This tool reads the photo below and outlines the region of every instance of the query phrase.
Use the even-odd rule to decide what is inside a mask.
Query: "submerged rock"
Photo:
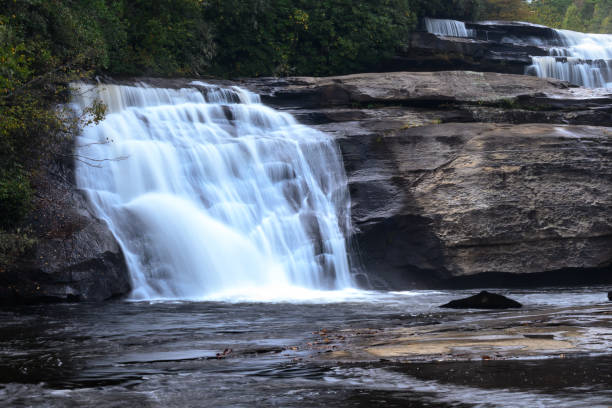
[[[612,301],[612,291],[608,292],[608,297],[609,301]]]
[[[501,295],[492,293],[485,291],[483,291],[478,294],[470,297],[452,301],[441,306],[443,308],[452,308],[463,309],[467,308],[486,309],[498,309],[517,308],[521,308],[523,304]]]

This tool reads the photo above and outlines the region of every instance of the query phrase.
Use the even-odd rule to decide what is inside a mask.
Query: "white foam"
[[[99,217],[106,220],[124,250],[132,279],[134,299],[275,299],[306,298],[307,291],[338,290],[353,287],[348,265],[345,235],[350,228],[349,198],[345,173],[337,146],[327,135],[297,123],[292,116],[274,110],[261,104],[258,96],[240,88],[221,88],[194,81],[193,88],[159,89],[146,86],[77,85],[75,103],[82,108],[98,97],[109,106],[109,114],[99,125],[88,127],[78,139],[76,175],[78,186],[86,191]]]

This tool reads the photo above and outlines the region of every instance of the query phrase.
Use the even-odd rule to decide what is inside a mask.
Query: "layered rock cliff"
[[[395,71],[468,70],[515,74],[524,74],[528,66],[532,64],[532,56],[548,56],[550,47],[559,45],[559,39],[556,30],[543,26],[520,22],[490,21],[489,22],[465,23],[465,28],[471,33],[468,38],[435,35],[426,31],[424,26],[422,31],[415,31],[408,40],[400,49],[396,57],[384,65],[386,70]]]
[[[294,114],[335,137],[341,148],[350,183],[355,238],[363,267],[374,286],[395,288],[433,285],[456,278],[486,273],[527,274],[574,269],[576,277],[586,270],[599,271],[599,277],[611,276],[609,268],[612,263],[612,136],[611,94],[572,87],[563,82],[523,76],[466,72],[417,73],[365,74],[331,78],[290,78],[281,83],[260,81],[256,87],[266,94],[269,102],[291,108]],[[570,125],[566,123],[595,123],[601,127]],[[308,109],[294,109],[302,104]]]

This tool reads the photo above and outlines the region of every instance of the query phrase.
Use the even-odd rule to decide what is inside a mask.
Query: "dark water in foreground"
[[[476,362],[418,363],[400,364],[387,362],[348,364],[323,363],[312,356],[311,352],[291,349],[315,340],[314,330],[327,329],[396,327],[478,319],[484,312],[447,311],[436,306],[475,291],[417,291],[390,293],[373,292],[343,295],[342,301],[322,298],[316,303],[157,302],[48,305],[0,309],[0,406],[83,407],[135,406],[142,407],[273,406],[369,407],[373,406],[458,407],[489,406],[540,407],[612,406],[612,359],[610,355],[584,356],[577,358]],[[526,304],[520,313],[556,306],[576,306],[602,303],[607,288],[593,288],[520,291],[500,291]],[[216,355],[227,349],[233,350],[225,358],[217,359]],[[485,312],[488,318],[501,312]]]

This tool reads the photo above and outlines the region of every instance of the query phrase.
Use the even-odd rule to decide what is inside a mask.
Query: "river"
[[[598,322],[612,342],[612,330],[609,330],[609,305],[604,303],[604,287],[503,290],[501,292],[525,304],[525,307],[515,312],[441,310],[438,305],[474,291],[372,292],[372,291],[322,292],[308,301],[287,302],[185,302],[185,301],[139,301],[21,306],[1,309],[0,320],[0,400],[7,407],[139,407],[280,406],[281,407],[329,406],[330,407],[356,406],[490,407],[490,406],[604,407],[612,402],[612,359],[596,350],[564,359],[551,355],[536,358],[499,360],[499,361],[422,361],[421,362],[377,361],[346,363],[321,358],[327,354],[325,350],[307,347],[319,338],[318,332],[344,329],[382,330],[389,327],[410,327],[437,324],[469,325],[486,317],[526,316],[534,312],[563,307],[608,307],[608,313],[572,314],[576,325],[587,328]]]

